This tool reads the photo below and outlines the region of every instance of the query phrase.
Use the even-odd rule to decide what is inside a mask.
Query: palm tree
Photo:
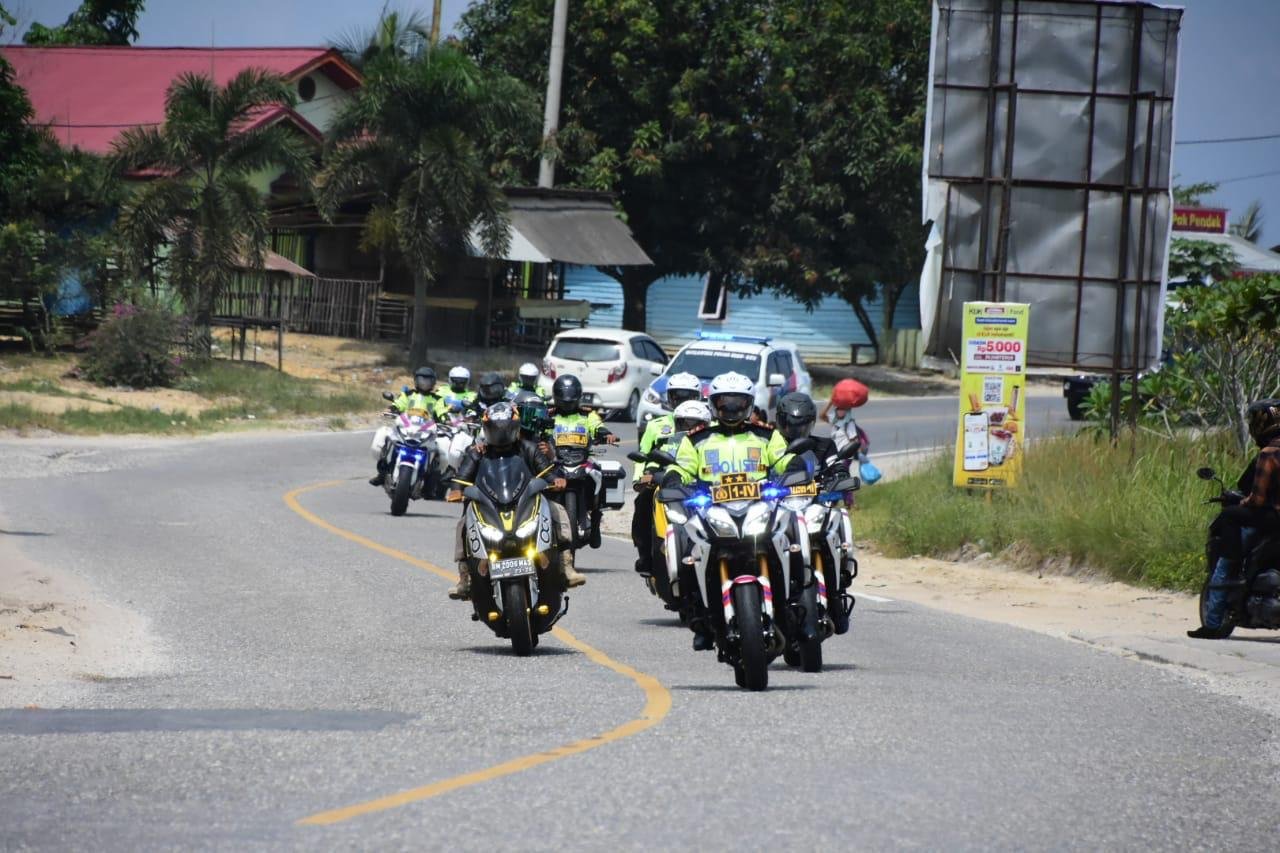
[[[1257,243],[1261,236],[1264,218],[1259,200],[1252,201],[1238,220],[1230,225],[1232,233],[1252,243]]]
[[[121,209],[118,225],[127,262],[136,271],[150,266],[162,246],[167,248],[166,262],[171,280],[195,321],[198,347],[207,355],[210,347],[209,327],[216,299],[247,258],[250,267],[261,268],[269,240],[268,217],[263,195],[250,178],[266,169],[281,167],[304,179],[313,171],[312,146],[297,132],[281,124],[252,125],[266,108],[293,105],[292,89],[278,76],[259,69],[245,69],[221,88],[208,76],[187,72],[176,78],[166,94],[165,121],[161,127],[139,127],[126,130],[113,145],[112,164],[120,174],[144,170],[158,176],[140,186]]]
[[[415,59],[392,54],[381,56],[367,66],[364,86],[336,118],[316,186],[320,211],[332,219],[343,200],[362,194],[373,198],[373,209],[366,223],[366,240],[377,238],[368,230],[379,227],[394,238],[394,246],[414,271],[414,312],[410,364],[421,364],[426,358],[426,293],[448,257],[463,256],[474,233],[488,257],[501,256],[509,242],[505,197],[491,173],[486,152],[491,139],[514,128],[524,128],[536,145],[537,105],[529,90],[515,79],[481,69],[455,45],[429,46]]]
[[[404,59],[412,59],[420,55],[429,43],[429,23],[417,12],[401,12],[389,9],[384,3],[377,23],[372,29],[356,28],[348,30],[332,41],[331,46],[340,51],[348,62],[358,69],[364,69],[380,57],[392,56]]]

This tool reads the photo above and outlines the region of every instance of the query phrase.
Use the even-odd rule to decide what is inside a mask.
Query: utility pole
[[[568,0],[556,0],[553,17],[553,29],[549,62],[548,84],[544,112],[543,144],[548,147],[552,144],[558,129],[563,64],[566,36]],[[541,161],[538,186],[542,188],[551,188],[554,184],[555,161],[551,150],[545,150]]]
[[[442,0],[434,0],[429,39],[430,43],[433,47],[438,44],[440,32],[440,21],[442,14]]]

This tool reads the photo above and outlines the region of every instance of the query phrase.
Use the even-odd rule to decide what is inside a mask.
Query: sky
[[[1277,138],[1247,142],[1175,146],[1175,183],[1220,182],[1221,188],[1204,202],[1229,209],[1234,220],[1253,199],[1261,200],[1265,219],[1262,246],[1280,245],[1280,61],[1280,0],[1180,0],[1184,9],[1176,114],[1176,141],[1186,141],[1267,135]],[[322,45],[354,28],[366,28],[376,21],[385,0],[149,0],[139,23],[140,45],[207,45],[212,38],[220,46],[267,45]],[[49,25],[61,23],[80,0],[2,0],[24,27],[34,20]],[[443,31],[451,31],[470,0],[443,0]],[[430,15],[430,0],[405,0],[392,7],[420,9]]]

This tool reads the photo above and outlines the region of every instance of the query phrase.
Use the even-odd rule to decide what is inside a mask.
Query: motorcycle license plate
[[[555,436],[555,444],[559,447],[588,447],[588,436],[584,433],[560,433]]]
[[[535,574],[534,562],[525,558],[511,558],[494,561],[490,565],[490,578],[497,579],[525,576]]]
[[[816,483],[810,483],[808,484],[789,488],[789,496],[794,497],[816,497],[818,494],[818,488]]]
[[[727,475],[723,477],[720,483],[711,488],[712,503],[721,503],[739,501],[759,500],[761,495],[761,481],[749,479],[746,475]]]

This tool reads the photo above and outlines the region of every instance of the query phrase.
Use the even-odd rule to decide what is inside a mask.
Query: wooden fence
[[[214,312],[220,316],[257,318],[283,321],[290,331],[367,339],[373,337],[377,324],[375,301],[381,282],[370,280],[252,275],[241,275],[221,294]]]

